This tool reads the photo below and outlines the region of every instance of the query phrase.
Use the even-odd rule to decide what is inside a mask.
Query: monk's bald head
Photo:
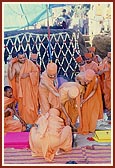
[[[51,62],[47,64],[47,66],[46,71],[49,78],[55,78],[57,74],[57,65],[55,63]]]
[[[22,64],[24,64],[26,60],[26,58],[25,53],[24,53],[21,51],[20,50],[17,54],[18,62]]]

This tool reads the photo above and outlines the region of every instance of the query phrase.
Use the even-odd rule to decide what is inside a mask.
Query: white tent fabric
[[[37,22],[46,18],[46,5],[44,4],[41,5],[37,4],[5,4],[4,7],[4,30],[13,30],[20,29],[25,27],[34,25]],[[51,13],[50,14],[51,16]]]
[[[4,31],[18,30],[29,26],[32,26],[42,20],[47,18],[47,9],[46,4],[32,3],[6,3],[3,5],[4,17],[3,21],[4,25]],[[49,18],[52,14],[52,8],[58,7],[62,7],[66,5],[62,4],[50,4],[48,5],[49,11]]]

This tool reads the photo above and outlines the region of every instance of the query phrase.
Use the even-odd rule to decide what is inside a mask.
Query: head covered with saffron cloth
[[[75,86],[71,86],[68,91],[68,96],[72,99],[76,98],[79,94],[79,89]]]

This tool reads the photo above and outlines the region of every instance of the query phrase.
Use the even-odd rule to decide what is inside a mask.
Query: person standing
[[[80,85],[78,83],[74,82],[64,82],[59,88],[60,99],[61,107],[61,117],[64,119],[65,125],[70,125],[73,127],[71,128],[76,128],[76,123],[77,119],[80,114]]]
[[[81,14],[81,16],[79,20],[79,29],[82,34],[84,33],[83,26],[84,26],[83,19],[84,21],[83,14]]]
[[[87,14],[85,15],[83,16],[85,16],[83,20],[83,27],[84,33],[85,35],[89,35],[89,19]]]
[[[111,109],[111,52],[109,52],[108,51],[107,56],[103,62],[99,65],[99,73],[102,75],[104,75],[103,86],[104,101],[105,107],[110,113]]]
[[[49,64],[48,62],[46,69],[41,75],[39,87],[39,93],[40,109],[42,114],[44,114],[49,111],[50,108],[58,108],[60,107],[59,96],[58,90],[57,75],[57,65],[55,63],[51,62]]]
[[[16,93],[16,96],[18,104],[18,109],[20,117],[28,124],[34,124],[34,123],[38,116],[38,80],[39,80],[38,76],[38,72],[36,68],[36,66],[33,62],[26,58],[25,54],[22,52],[18,52],[17,57],[17,61],[13,63],[11,62],[9,62],[8,69],[8,77],[11,83],[11,85],[13,80],[13,84],[12,88],[15,89]]]
[[[84,72],[88,69],[92,69],[95,73],[98,73],[98,64],[97,63],[93,61],[92,53],[85,53],[85,63],[80,69],[80,71]]]
[[[36,65],[38,72],[39,79],[38,82],[40,82],[40,80],[41,68],[39,64],[37,62],[38,55],[35,53],[31,53],[30,58],[31,61]]]
[[[62,25],[64,29],[70,28],[69,27],[71,18],[66,14],[66,9],[64,9],[63,8],[61,17],[63,17],[65,21],[63,21]]]
[[[103,108],[102,95],[100,85],[98,78],[93,70],[89,69],[87,69],[84,73],[84,78],[81,79],[85,81],[81,83],[85,86],[85,92],[83,96],[83,98],[81,102],[81,121],[78,129],[78,133],[81,134],[85,135],[86,134],[93,133],[95,131],[98,118],[99,119],[103,119]]]

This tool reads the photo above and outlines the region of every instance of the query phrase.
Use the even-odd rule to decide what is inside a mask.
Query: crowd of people
[[[41,69],[39,64],[37,62],[38,55],[31,52],[30,59],[26,58],[25,54],[19,51],[15,57],[9,60],[8,67],[8,85],[4,87],[4,133],[11,132],[15,132],[28,131],[28,125],[31,125],[30,129],[29,140],[30,148],[32,152],[32,156],[42,156],[48,161],[52,161],[55,155],[72,150],[72,132],[77,132],[77,134],[81,134],[86,135],[95,132],[97,122],[99,119],[103,119],[104,110],[106,110],[109,117],[111,114],[111,52],[108,52],[106,57],[102,59],[97,55],[95,53],[95,47],[88,47],[88,53],[86,53],[84,58],[80,55],[75,55],[76,63],[77,61],[79,67],[79,71],[76,76],[74,82],[65,82],[58,87],[57,70],[57,64],[51,61],[47,65],[45,71],[41,73]],[[79,125],[75,125],[77,121],[79,121]]]
[[[69,9],[68,10],[64,9],[62,10],[62,14],[57,17],[56,17],[55,21],[53,21],[54,26],[58,25],[57,26],[57,27],[65,29],[73,29],[78,30],[78,28],[80,32],[85,35],[93,35],[103,33],[110,33],[111,31],[111,7],[109,4],[104,6],[104,3],[103,6],[99,4],[98,4],[96,5],[91,5],[88,7],[87,7],[83,5]],[[96,25],[98,27],[95,29]]]
[[[60,29],[60,27],[64,29],[73,28],[75,28],[77,30],[79,29],[82,34],[90,35],[89,34],[89,19],[87,14],[85,13],[83,13],[79,14],[73,11],[72,14],[70,11],[69,14],[67,13],[66,9],[63,9],[62,11],[62,15],[61,15],[57,18],[56,19],[54,22],[54,26],[58,26]]]

